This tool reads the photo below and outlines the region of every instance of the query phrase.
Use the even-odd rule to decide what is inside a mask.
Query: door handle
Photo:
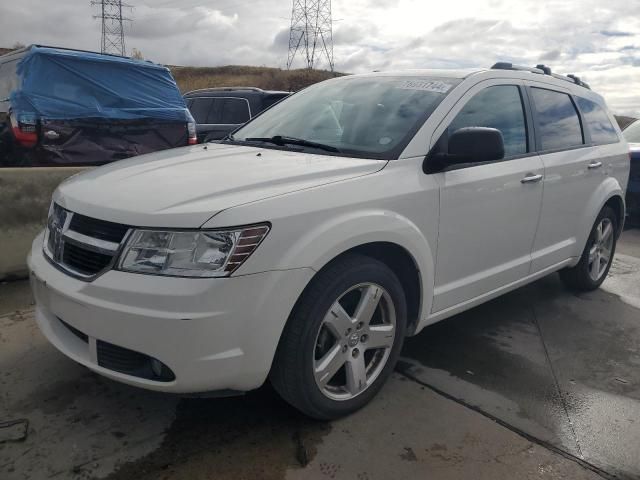
[[[593,161],[595,162],[591,162],[588,166],[588,169],[596,169],[601,167],[602,166],[602,162],[598,161]]]
[[[521,183],[525,184],[526,183],[536,183],[542,180],[543,179],[543,175],[539,174],[527,174],[527,176],[522,179],[521,178]]]

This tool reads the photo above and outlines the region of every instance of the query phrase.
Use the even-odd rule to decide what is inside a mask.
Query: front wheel
[[[581,291],[588,291],[596,289],[604,282],[613,260],[617,241],[618,223],[616,212],[611,208],[607,206],[602,209],[595,222],[579,263],[574,267],[565,269],[560,272],[561,279],[570,289]]]
[[[374,397],[393,370],[403,343],[406,327],[406,300],[400,281],[386,265],[369,257],[358,255],[347,255],[333,262],[315,277],[298,302],[288,322],[278,347],[271,374],[272,384],[285,400],[309,416],[319,419],[332,419],[352,413],[366,404]]]

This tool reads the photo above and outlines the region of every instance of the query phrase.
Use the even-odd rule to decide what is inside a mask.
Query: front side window
[[[630,125],[623,131],[623,135],[628,143],[640,143],[640,121],[636,121]]]
[[[486,88],[477,94],[467,103],[450,124],[447,131],[449,136],[459,129],[467,127],[482,127],[495,128],[502,133],[504,141],[505,157],[509,157],[527,153],[527,133],[523,106],[519,88],[512,85],[501,85]]]
[[[305,89],[285,99],[254,119],[234,133],[232,141],[251,142],[251,138],[291,137],[328,146],[339,154],[367,158],[396,159],[416,132],[450,91],[459,83],[460,79],[399,76],[353,76],[321,82]],[[279,148],[294,148],[289,145],[284,145]],[[296,149],[313,148],[296,146]]]
[[[572,99],[568,94],[534,87],[531,91],[540,129],[539,133],[542,150],[557,150],[571,148],[584,144],[584,140],[578,113]]]
[[[596,103],[590,100],[580,97],[576,97],[577,103],[584,117],[586,125],[589,131],[591,138],[591,142],[595,144],[606,144],[618,142],[618,136],[605,110]]]

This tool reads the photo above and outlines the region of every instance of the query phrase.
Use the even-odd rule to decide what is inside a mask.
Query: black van
[[[63,166],[98,165],[144,153],[196,143],[195,124],[170,72],[166,67],[149,62],[123,57],[76,50],[32,45],[23,49],[0,56],[0,166]]]

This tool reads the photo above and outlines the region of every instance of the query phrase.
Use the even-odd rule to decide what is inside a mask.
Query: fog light
[[[155,359],[151,359],[151,367],[153,374],[157,377],[162,377],[163,373],[163,365],[159,360]]]

